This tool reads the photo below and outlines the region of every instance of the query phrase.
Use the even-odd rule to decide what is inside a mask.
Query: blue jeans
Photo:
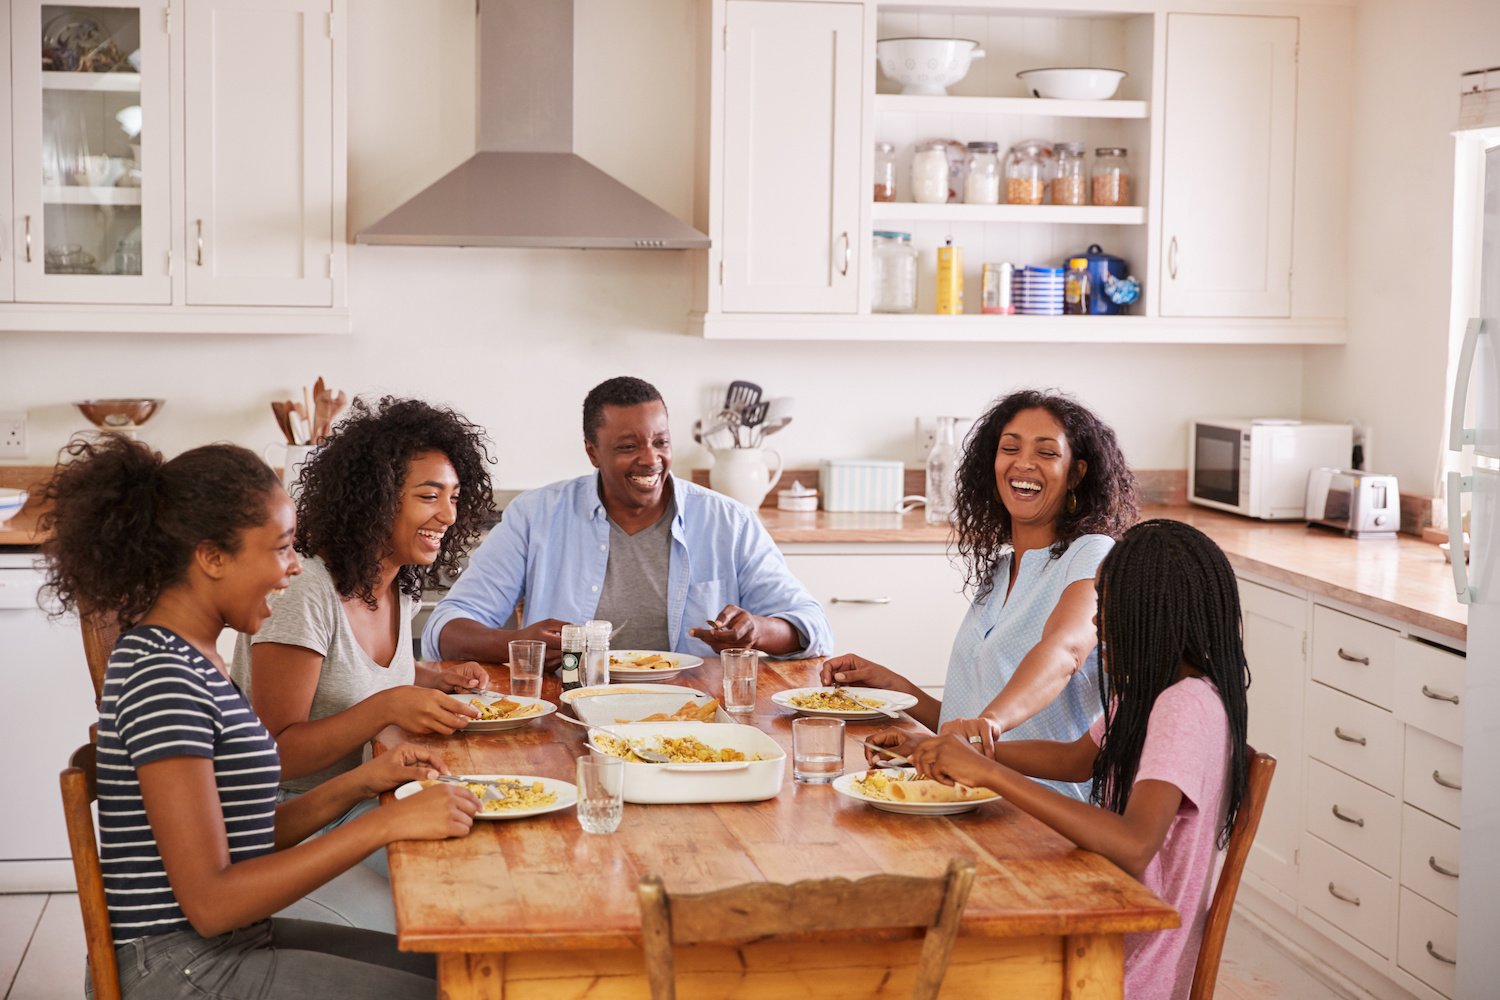
[[[380,998],[384,1000],[431,1000],[436,996],[435,965],[432,956],[400,953],[392,936],[356,928],[276,917],[210,939],[188,930],[132,940],[117,947],[117,957],[124,1000],[327,1000],[331,997]],[[94,997],[92,982],[86,983],[86,996]]]

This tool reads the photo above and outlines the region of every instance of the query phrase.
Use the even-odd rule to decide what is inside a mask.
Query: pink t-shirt
[[[1229,731],[1227,715],[1217,689],[1205,677],[1185,678],[1161,693],[1152,709],[1135,782],[1159,779],[1180,789],[1184,797],[1160,850],[1144,871],[1142,883],[1179,912],[1183,922],[1179,929],[1125,935],[1125,995],[1128,1000],[1180,1000],[1189,994],[1218,862],[1217,832],[1223,821],[1229,762]],[[1101,715],[1089,732],[1097,744],[1102,738],[1104,721]]]

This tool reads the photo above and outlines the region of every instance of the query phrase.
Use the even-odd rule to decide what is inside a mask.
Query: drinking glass
[[[526,697],[537,698],[541,697],[542,673],[546,646],[545,642],[537,640],[516,640],[509,642],[508,648],[511,685],[511,694]]]
[[[841,719],[817,717],[800,717],[793,720],[793,780],[806,783],[829,783],[843,773],[844,723]]]
[[[618,827],[622,819],[625,764],[622,758],[586,754],[577,758],[577,815],[581,828],[588,833],[613,833]]]
[[[755,709],[759,655],[758,650],[749,648],[732,648],[721,651],[721,660],[723,675],[723,705],[727,712],[751,712]]]

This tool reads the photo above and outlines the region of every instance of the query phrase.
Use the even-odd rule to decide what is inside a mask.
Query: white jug
[[[277,469],[277,460],[282,461],[280,466],[282,484],[291,498],[295,500],[300,491],[296,485],[303,466],[317,450],[316,446],[286,443],[267,444],[262,452],[263,461]]]
[[[758,508],[767,494],[780,479],[784,463],[778,452],[772,449],[750,448],[709,449],[715,461],[708,476],[711,488],[753,508]],[[775,465],[768,462],[768,455]]]

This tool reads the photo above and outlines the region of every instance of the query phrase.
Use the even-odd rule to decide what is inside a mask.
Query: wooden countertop
[[[0,546],[38,546],[44,539],[37,531],[37,521],[41,513],[41,506],[29,499],[27,505],[9,520],[0,524]]]
[[[794,513],[763,506],[756,511],[777,544],[790,543],[948,543],[952,531],[947,525],[927,525],[924,510],[920,507],[906,513],[832,513],[824,511]]]

